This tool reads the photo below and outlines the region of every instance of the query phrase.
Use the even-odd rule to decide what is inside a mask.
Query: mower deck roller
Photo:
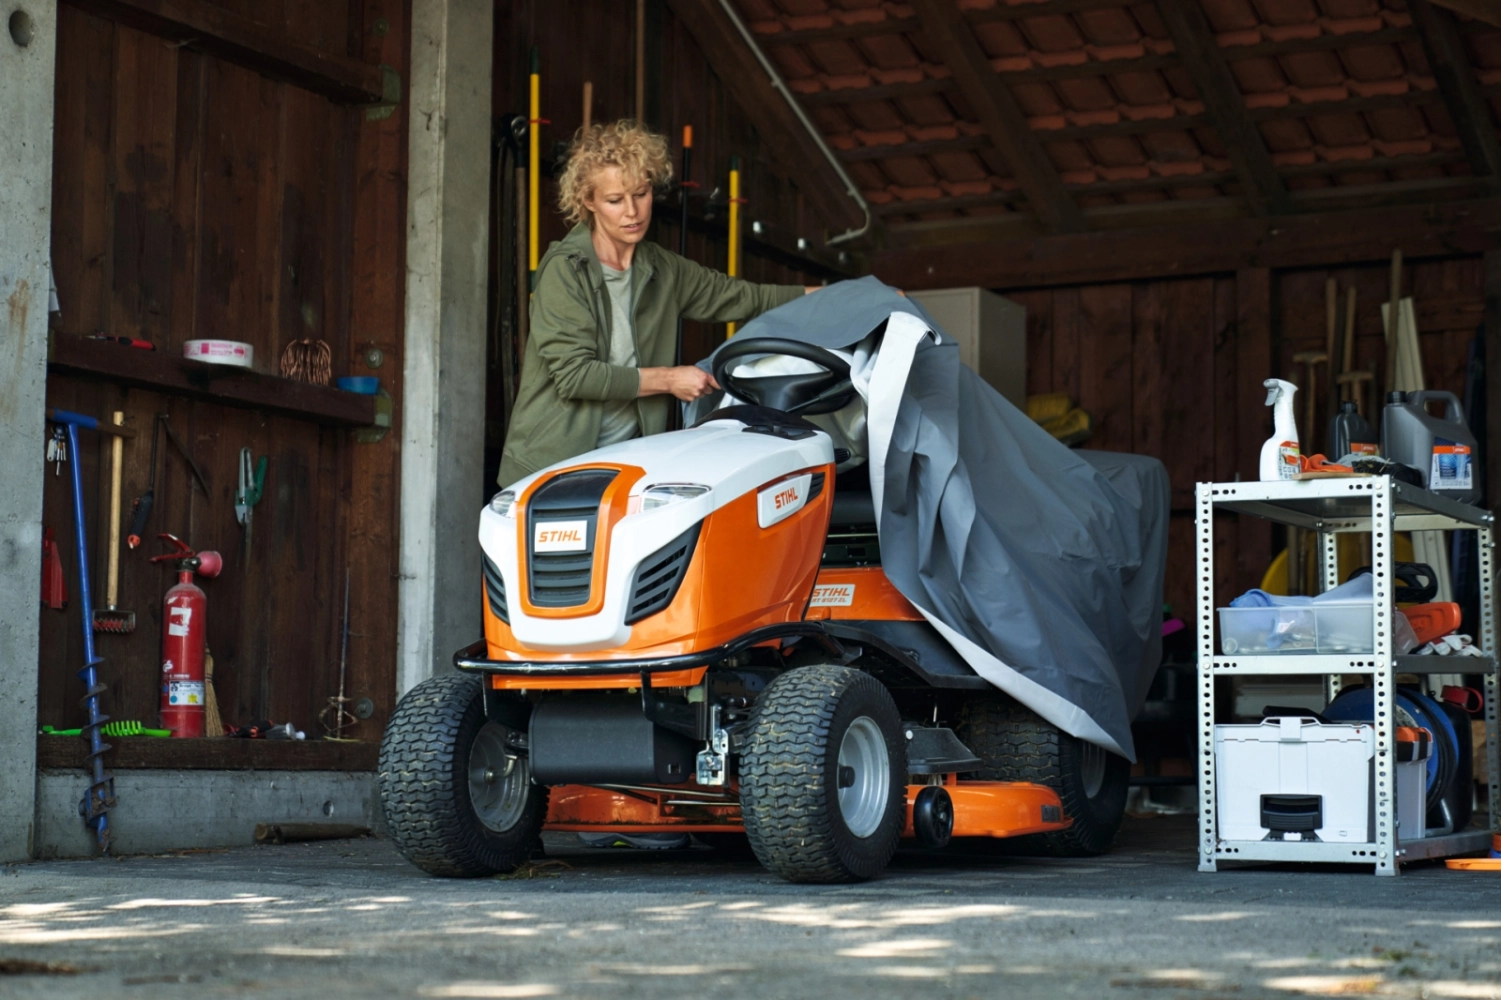
[[[460,673],[426,680],[404,696],[387,726],[380,761],[381,798],[394,842],[410,861],[435,876],[482,877],[525,863],[541,831],[696,834],[717,850],[746,853],[791,882],[838,883],[878,877],[902,842],[940,850],[954,838],[1029,838],[1039,852],[1088,855],[1107,848],[1124,811],[1125,762],[1058,731],[980,678],[884,575],[869,483],[839,468],[832,439],[802,415],[829,413],[855,400],[848,364],[827,350],[783,341],[735,340],[716,355],[716,379],[749,405],[722,408],[696,427],[610,446],[522,480],[496,496],[480,515],[485,636],[454,655]],[[730,370],[738,357],[768,354],[779,346],[819,371],[759,378]]]

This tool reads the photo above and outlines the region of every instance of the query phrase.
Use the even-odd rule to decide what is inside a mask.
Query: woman
[[[538,265],[530,310],[530,333],[523,358],[520,391],[511,418],[498,478],[502,487],[550,465],[604,445],[665,431],[673,400],[691,401],[719,387],[709,374],[693,366],[676,365],[676,327],[680,318],[711,322],[743,322],[817,288],[752,284],[706,268],[645,240],[651,221],[654,189],[669,181],[672,171],[666,140],[631,120],[581,129],[572,143],[560,185],[560,206],[574,228],[562,241],[553,244]]]

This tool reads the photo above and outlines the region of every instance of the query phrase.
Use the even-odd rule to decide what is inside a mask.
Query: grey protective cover
[[[960,362],[959,349],[920,306],[873,277],[841,282],[767,313],[742,327],[736,338],[776,337],[843,351],[883,327],[893,312],[911,313],[941,336],[919,342],[902,394],[887,455],[878,529],[884,571],[900,592],[931,617],[955,648],[976,672],[1067,732],[1135,759],[1130,722],[1141,706],[1160,660],[1163,589],[1169,518],[1169,479],[1161,462],[1147,456],[1069,450]]]

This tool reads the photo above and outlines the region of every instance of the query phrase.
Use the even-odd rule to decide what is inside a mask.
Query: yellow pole
[[[728,249],[727,274],[732,277],[738,277],[740,268],[740,179],[739,160],[737,156],[732,156],[730,161],[729,184]],[[727,339],[733,337],[738,324],[732,322],[727,324]]]
[[[534,46],[531,51],[530,100],[528,129],[529,149],[528,179],[529,185],[528,214],[528,238],[529,270],[534,280],[539,258],[538,252],[539,236],[540,126],[541,122],[540,107],[540,63],[539,50]]]

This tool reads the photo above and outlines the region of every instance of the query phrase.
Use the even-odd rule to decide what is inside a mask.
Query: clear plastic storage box
[[[1219,608],[1221,646],[1225,655],[1275,654],[1354,653],[1373,653],[1373,604],[1369,602],[1340,603],[1327,602],[1309,605],[1270,607]]]

